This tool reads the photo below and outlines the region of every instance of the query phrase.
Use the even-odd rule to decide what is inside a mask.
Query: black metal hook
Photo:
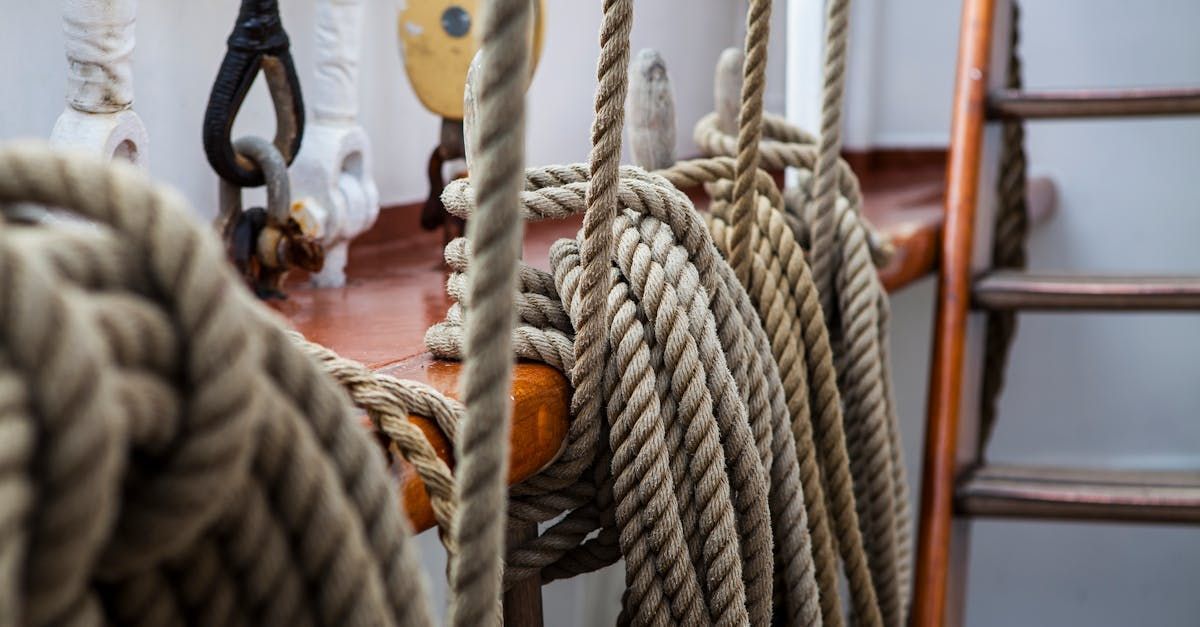
[[[273,143],[290,165],[299,150],[303,134],[305,114],[301,90],[290,52],[290,41],[281,21],[277,0],[242,0],[240,11],[233,30],[227,41],[227,51],[212,88],[203,123],[203,141],[208,162],[221,178],[240,187],[255,187],[264,184],[263,174],[253,162],[238,154],[233,147],[231,134],[235,119],[260,69],[266,79],[275,111],[276,129]]]

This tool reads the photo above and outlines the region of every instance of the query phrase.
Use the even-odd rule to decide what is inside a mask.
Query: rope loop
[[[607,313],[602,328],[612,352],[601,378],[607,400],[597,413],[574,413],[562,455],[548,468],[513,490],[513,518],[542,521],[570,512],[538,538],[508,551],[509,581],[538,572],[546,581],[589,571],[625,556],[628,585],[625,611],[638,625],[658,622],[767,624],[772,614],[773,560],[769,468],[776,465],[771,420],[786,411],[781,401],[772,408],[766,390],[779,375],[766,373],[773,368],[763,331],[731,269],[721,261],[707,230],[687,196],[659,175],[625,165],[611,192],[618,210],[609,230],[615,247],[604,261]],[[522,267],[518,290],[519,325],[512,335],[516,354],[578,373],[579,330],[585,322],[582,241],[562,240],[551,249],[552,275]],[[583,213],[588,210],[589,166],[579,164],[526,170],[523,212],[530,220]],[[426,335],[427,346],[438,356],[462,358],[463,334],[456,310],[473,309],[473,300],[459,298],[455,309]],[[449,211],[470,218],[476,207],[470,183],[462,181],[450,185],[442,197]],[[479,264],[460,243],[448,247],[447,257],[456,273]],[[758,338],[761,349],[746,356],[747,336]],[[807,550],[788,554],[789,563],[805,564]],[[461,296],[456,276],[451,275],[451,294]],[[816,599],[815,589],[797,597]]]
[[[264,184],[264,175],[254,162],[236,151],[231,136],[234,123],[246,96],[259,72],[264,75],[275,111],[276,129],[273,143],[289,166],[299,151],[303,135],[305,117],[302,93],[290,51],[290,42],[281,20],[277,0],[242,0],[240,11],[227,43],[227,50],[211,90],[203,125],[203,142],[208,161],[214,170],[223,180],[240,187],[256,187]]]

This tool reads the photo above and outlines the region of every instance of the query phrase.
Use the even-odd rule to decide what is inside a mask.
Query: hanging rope
[[[16,497],[0,507],[0,521],[31,521],[24,532],[0,535],[0,573],[20,572],[0,599],[25,599],[23,621],[257,624],[429,624],[429,613],[386,473],[346,411],[344,398],[302,351],[332,373],[425,480],[451,559],[452,624],[495,623],[503,554],[506,585],[537,572],[548,581],[626,560],[622,624],[839,624],[835,552],[845,560],[857,622],[896,624],[882,590],[891,583],[880,557],[896,538],[870,536],[906,498],[886,375],[855,370],[885,360],[886,302],[876,282],[866,230],[849,204],[837,201],[837,341],[828,338],[817,291],[800,251],[809,231],[755,162],[813,162],[813,145],[794,146],[800,133],[761,114],[769,2],[756,0],[749,15],[746,80],[736,159],[681,164],[661,175],[619,165],[632,14],[630,0],[606,0],[590,163],[523,170],[523,79],[527,70],[528,2],[504,0],[485,13],[476,175],[448,186],[442,200],[455,215],[472,218],[471,239],[448,246],[449,292],[458,302],[426,338],[435,354],[466,358],[465,408],[421,386],[384,377],[285,332],[235,285],[212,240],[191,227],[177,201],[129,174],[38,152],[0,153],[0,202],[40,202],[75,210],[112,228],[82,232],[5,225],[0,232],[0,277],[20,296],[0,311],[0,406],[10,407],[18,445],[6,449]],[[512,490],[511,518],[521,522],[558,520],[532,542],[503,547],[512,353],[562,367],[576,386],[565,454],[544,476]],[[581,238],[554,244],[550,274],[519,264],[520,211],[529,220],[585,213]],[[410,410],[434,417],[453,442],[459,464],[456,478],[404,417]],[[708,226],[677,187],[687,181],[710,183],[717,201]],[[857,203],[856,181],[836,162],[838,192]],[[840,417],[837,378],[847,403]]]
[[[461,510],[451,533],[456,550],[469,558],[452,561],[450,572],[451,588],[457,602],[450,607],[449,622],[453,625],[471,626],[497,623],[506,514],[512,357],[508,330],[514,326],[513,295],[523,230],[517,209],[517,196],[521,188],[524,163],[524,89],[530,61],[526,37],[532,17],[529,0],[496,0],[484,6],[481,48],[485,53],[480,71],[479,132],[473,139],[478,165],[472,177],[480,208],[470,227],[470,238],[481,262],[468,274],[471,299],[477,305],[466,318],[466,359],[462,395],[468,411],[460,439],[456,444]]]
[[[786,223],[800,242],[810,247],[813,279],[832,327],[839,385],[845,405],[845,427],[861,537],[867,553],[870,576],[857,575],[859,582],[870,581],[875,599],[866,593],[864,585],[853,591],[855,612],[862,619],[890,625],[903,624],[910,577],[909,564],[910,524],[898,429],[886,368],[887,302],[872,262],[884,252],[871,244],[875,239],[857,214],[862,201],[855,178],[840,157],[840,117],[844,79],[848,2],[833,0],[828,4],[821,137],[818,141],[774,116],[763,116],[764,136],[759,149],[763,161],[769,168],[802,167],[801,187],[786,194],[793,220],[776,220],[777,230]],[[720,132],[715,113],[703,119],[697,127],[696,140],[710,154],[741,155],[743,142]],[[840,542],[849,577],[863,563],[847,552],[844,539]],[[714,226],[719,228],[724,206],[714,203]],[[821,467],[827,477],[831,467],[828,462]],[[763,229],[770,234],[771,222],[766,219]],[[820,540],[820,529],[814,525],[814,538]],[[750,91],[750,75],[742,92]],[[733,202],[738,202],[736,184]],[[818,564],[830,562],[819,557]]]
[[[851,585],[856,617],[870,624],[898,624],[903,620],[895,610],[884,620],[877,602],[871,567],[867,563],[855,503],[865,501],[867,495],[856,500],[851,483],[833,366],[833,355],[811,278],[805,272],[802,256],[790,252],[799,249],[793,237],[807,238],[807,232],[797,215],[783,214],[781,198],[771,182],[760,186],[755,160],[761,152],[768,163],[801,163],[811,168],[818,157],[812,139],[780,121],[762,116],[761,105],[763,49],[769,10],[760,2],[752,5],[749,21],[747,48],[755,62],[746,62],[740,133],[738,139],[709,135],[720,144],[736,144],[736,149],[726,151],[738,156],[737,164],[711,161],[686,163],[663,173],[677,186],[727,178],[734,181],[733,190],[726,188],[723,202],[719,197],[713,222],[718,244],[725,244],[734,268],[726,277],[725,289],[732,287],[735,271],[761,306],[757,313],[747,307],[752,299],[742,297],[738,300],[744,323],[755,335],[762,333],[756,319],[759,315],[777,330],[767,329],[774,342],[763,335],[747,342],[729,341],[730,332],[722,338],[726,364],[743,394],[747,408],[764,400],[744,374],[749,370],[737,356],[746,356],[749,344],[757,346],[759,360],[750,360],[762,371],[772,370],[778,357],[780,369],[787,368],[792,377],[781,382],[771,376],[768,382],[774,400],[773,413],[752,410],[749,416],[772,416],[767,425],[760,420],[752,427],[762,455],[763,470],[770,476],[770,510],[774,520],[776,561],[781,593],[776,597],[781,606],[775,609],[791,623],[820,624],[823,619],[838,625],[841,619],[836,589],[837,570],[835,552],[827,518],[833,517]],[[661,258],[664,269],[670,267],[665,256],[654,257],[655,245],[647,234],[674,231],[677,238],[686,241],[695,225],[670,214],[654,213],[681,207],[662,190],[650,188],[622,179],[616,194],[625,211],[617,216],[615,235],[619,243],[614,268],[609,269],[609,281],[615,281],[609,300],[609,324],[615,327],[609,343],[616,348],[617,373],[610,364],[604,375],[615,395],[609,398],[609,420],[634,398],[644,398],[637,417],[659,414],[665,423],[661,431],[651,428],[649,440],[640,440],[638,450],[659,455],[661,437],[667,441],[670,477],[653,461],[635,475],[642,485],[655,486],[658,494],[678,495],[678,524],[669,505],[643,505],[654,512],[667,511],[669,529],[682,524],[687,553],[694,556],[699,539],[686,534],[695,525],[689,509],[686,490],[680,494],[679,486],[686,486],[686,469],[682,467],[689,456],[677,453],[678,441],[671,438],[673,410],[689,406],[669,397],[655,405],[646,395],[650,390],[670,394],[670,384],[657,383],[651,389],[647,382],[660,380],[657,372],[679,372],[681,366],[671,363],[669,352],[651,344],[644,353],[636,348],[647,335],[653,340],[662,332],[663,321],[632,335],[627,331],[629,316],[643,315],[648,320],[658,320],[655,307],[659,291],[669,289],[649,282],[638,273]],[[568,509],[572,510],[559,523],[525,548],[509,552],[509,574],[540,572],[545,581],[607,565],[624,553],[630,587],[625,598],[625,619],[633,617],[636,622],[647,622],[663,615],[657,600],[673,591],[670,580],[656,588],[642,576],[637,563],[648,552],[667,550],[668,557],[661,564],[678,565],[678,534],[649,531],[652,537],[672,538],[660,548],[640,545],[638,534],[648,530],[634,526],[642,523],[617,514],[621,543],[620,552],[615,550],[611,524],[604,511],[607,490],[615,488],[617,503],[621,502],[620,470],[627,459],[620,454],[625,427],[615,423],[593,427],[575,415],[566,450],[584,449],[584,454],[566,454],[565,459],[594,461],[592,473],[585,473],[578,462],[566,481],[590,474],[595,478],[560,491],[548,500],[561,507],[539,507],[526,503],[537,520],[546,520]],[[591,290],[581,291],[580,285],[587,272],[580,259],[580,249],[588,248],[589,218],[597,214],[585,213],[585,226],[581,244],[565,240],[556,245],[551,255],[552,275],[525,267],[521,271],[521,287],[517,300],[522,323],[514,333],[514,347],[521,357],[541,360],[571,372],[577,380],[583,372],[596,377],[597,368],[573,369],[582,351],[573,333],[580,316],[581,301]],[[596,178],[581,166],[530,170],[522,198],[528,219],[560,217],[581,211],[592,200]],[[898,469],[898,433],[887,424],[872,424],[855,432],[857,448],[884,452],[885,468],[865,471],[861,462],[856,469],[862,483],[873,489],[872,498],[881,492],[887,497],[885,517],[890,526],[894,507],[906,518],[906,505],[895,504],[896,499],[906,500],[902,469]],[[469,249],[459,243],[447,248],[447,261],[456,273],[449,281],[449,292],[458,302],[449,313],[446,322],[431,329],[426,342],[438,356],[453,358],[461,355],[458,321],[469,304],[463,297],[459,274],[471,266]],[[852,251],[867,252],[869,274],[874,277],[872,250],[866,229],[856,220],[838,222],[837,243],[845,242]],[[899,576],[886,572],[887,557],[896,569],[895,559],[906,560],[893,535],[874,543],[896,553],[877,553],[872,560],[884,574],[879,580],[899,586]],[[453,214],[469,217],[474,205],[469,187],[457,183],[446,190],[443,201]],[[878,353],[874,361],[884,358],[878,337],[886,337],[886,301],[881,295],[872,312],[876,341],[866,344]],[[860,201],[856,181],[844,163],[834,159],[838,184],[834,191],[841,190],[858,205]],[[741,206],[746,207],[746,198],[763,209],[741,214],[750,217],[739,222],[726,215],[719,202],[728,205],[733,191],[741,191]],[[602,433],[608,426],[613,452],[588,450],[579,434]],[[726,331],[729,308],[719,296],[693,307],[680,305],[686,311],[693,312],[703,303],[711,302],[717,328]],[[838,281],[846,292],[870,292],[870,286],[856,288],[853,283],[862,275],[862,270],[847,264]],[[718,216],[722,216],[745,234],[742,257],[735,253],[734,236],[726,237]],[[811,392],[820,417],[818,434],[822,444],[818,463],[808,396]],[[779,259],[791,260],[793,294],[779,288],[782,273]],[[695,584],[707,583],[704,576],[692,577],[685,573],[675,577],[690,600]],[[643,303],[621,317],[611,311],[631,296],[631,290],[620,283],[629,280],[633,298]],[[835,513],[826,513],[822,471],[827,485],[834,486]],[[814,569],[812,538],[806,537],[807,522],[813,522],[813,538],[821,537],[824,551],[816,547],[817,563]],[[695,615],[680,613],[690,611],[690,602],[675,596],[672,617]],[[779,325],[781,311],[801,312],[802,317],[793,314],[791,320],[804,322],[798,327]],[[775,246],[753,257],[748,253],[759,238]],[[757,136],[763,127],[776,137],[759,148]],[[796,346],[796,337],[812,345],[812,358],[806,362],[804,350]],[[605,464],[611,462],[617,485],[611,485],[604,480]],[[650,265],[635,252],[639,243],[651,249]],[[664,285],[678,287],[690,284],[673,273]],[[637,181],[646,175],[635,169],[624,169],[621,173]],[[879,386],[890,410],[890,391],[885,380]],[[810,390],[806,379],[810,366],[817,386]],[[814,571],[819,572],[823,587],[818,595]],[[705,284],[714,294],[724,291],[710,281]],[[601,76],[601,94],[613,92]],[[864,412],[862,398],[855,396],[858,412]],[[766,203],[755,200],[754,191],[760,190]],[[906,593],[895,593],[891,597],[897,604]],[[864,441],[864,430],[879,437]],[[640,222],[639,235],[633,235],[632,225]],[[704,563],[695,564],[696,572],[703,574]],[[792,336],[790,347],[788,333],[777,331],[786,327]],[[782,239],[784,232],[792,242],[791,247]],[[599,528],[601,532],[590,540],[585,539]],[[647,294],[637,291],[644,285],[651,291]],[[808,512],[801,498],[809,496]],[[647,352],[652,368],[644,367]],[[773,314],[770,306],[772,295],[776,299]],[[876,280],[874,294],[882,295]],[[622,344],[621,338],[631,338],[631,344]],[[788,529],[792,535],[780,534],[780,529]],[[789,561],[800,555],[792,569]],[[877,509],[870,512],[873,517],[881,516]],[[846,306],[856,305],[858,301],[850,300]],[[740,281],[734,293],[740,295]],[[804,475],[805,481],[798,479],[798,472]],[[820,611],[814,601],[821,599]],[[797,303],[803,298],[804,309]],[[592,499],[601,506],[587,503]]]
[[[817,156],[813,169],[815,202],[807,208],[804,216],[812,228],[811,262],[824,309],[832,319],[834,291],[833,281],[836,249],[834,243],[836,229],[834,211],[838,193],[840,151],[841,147],[841,117],[843,107],[849,12],[849,0],[827,0],[826,11],[821,123]]]
[[[629,584],[625,610],[639,623],[658,617],[684,622],[689,613],[700,622],[740,622],[744,612],[755,625],[770,617],[770,530],[764,460],[772,461],[771,420],[786,416],[776,373],[758,374],[764,368],[774,369],[761,327],[731,270],[717,257],[706,232],[686,197],[660,178],[634,168],[622,168],[617,200],[624,208],[613,231],[621,234],[610,273],[614,361],[608,375],[612,482],[621,542]],[[519,355],[572,369],[571,335],[542,322],[569,315],[575,327],[582,300],[579,243],[564,239],[551,250],[552,277],[527,267],[522,270],[522,322],[513,338]],[[539,569],[547,580],[613,562],[618,556],[604,549],[605,534],[578,547],[578,543],[604,522],[603,508],[585,505],[574,510],[530,546],[509,555],[509,568]],[[522,197],[526,219],[546,219],[585,211],[588,170],[583,165],[530,170]],[[461,344],[453,309],[446,322],[431,329],[426,342],[437,356],[459,357]],[[757,353],[741,367],[775,388],[770,396],[759,386],[737,383],[729,347],[737,345],[739,355],[755,344]],[[442,200],[455,215],[469,215],[473,204],[469,186],[460,182],[449,185]],[[470,262],[462,245],[449,247],[446,256],[455,270]],[[604,483],[592,483],[597,504],[603,506]],[[756,344],[742,339],[748,331],[760,339]],[[746,406],[772,408],[749,415]]]
[[[758,177],[760,193],[755,214],[750,216],[753,257],[752,281],[747,288],[767,331],[784,386],[799,462],[799,470],[813,541],[824,624],[841,624],[842,619],[837,590],[838,568],[835,545],[841,549],[857,617],[868,624],[878,624],[879,616],[855,511],[842,418],[830,343],[809,269],[783,209],[783,201],[770,176],[761,170]],[[730,173],[711,166],[731,162],[717,158],[704,162],[681,162],[665,174],[678,186],[724,181],[726,185],[709,185],[714,199],[709,226],[720,249],[729,252],[731,235]],[[698,163],[709,166],[696,172]]]
[[[798,480],[802,481],[807,513],[805,522],[811,534],[811,550],[816,563],[823,624],[841,625],[837,559],[826,506],[826,493],[820,477],[809,404],[809,384],[805,365],[802,329],[794,293],[789,293],[788,287],[799,287],[812,294],[812,285],[801,286],[807,267],[792,235],[781,228],[783,222],[775,216],[776,224],[770,224],[775,206],[757,194],[759,150],[762,136],[763,104],[771,4],[769,0],[753,0],[748,12],[737,142],[738,151],[732,193],[732,207],[727,218],[732,227],[726,240],[723,223],[719,218],[710,224],[717,245],[728,244],[723,250],[740,281],[750,293],[767,328],[786,392],[794,442],[799,458]],[[853,496],[846,481],[834,497],[838,506],[853,505]],[[751,260],[752,230],[761,242],[768,242],[769,250]],[[729,199],[717,198],[712,215],[722,215]],[[836,405],[836,394],[819,398],[826,409]],[[861,547],[861,538],[843,538],[846,548]],[[836,478],[848,478],[848,469],[827,469]],[[854,581],[859,596],[871,586],[860,579]],[[782,267],[792,259],[792,276],[783,277]],[[774,237],[767,236],[758,227],[764,221]],[[844,437],[829,444],[844,451]],[[873,599],[863,599],[864,611],[874,607]],[[840,423],[840,416],[829,414],[825,417]],[[813,374],[833,375],[831,362],[828,371]],[[834,381],[830,375],[825,383]]]
[[[992,267],[998,269],[1020,269],[1025,267],[1027,259],[1025,244],[1028,232],[1028,212],[1024,123],[1019,120],[1004,121],[998,185],[998,204],[993,234]],[[983,377],[981,393],[980,434],[978,441],[978,457],[982,460],[995,425],[999,397],[1004,385],[1008,356],[1017,328],[1017,318],[1014,312],[993,311],[987,314]],[[1011,4],[1010,47],[1005,87],[1018,90],[1022,88],[1022,64],[1019,50],[1020,34],[1019,27],[1020,11],[1017,2]]]

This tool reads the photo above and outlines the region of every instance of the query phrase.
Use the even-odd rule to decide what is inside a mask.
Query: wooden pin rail
[[[446,271],[441,259],[442,235],[418,230],[418,206],[384,209],[378,224],[352,247],[346,287],[322,290],[293,286],[288,300],[272,304],[307,338],[379,371],[401,378],[423,381],[449,395],[458,395],[460,364],[436,360],[425,351],[423,338],[426,328],[442,320],[451,303],[445,292]],[[861,173],[865,199],[864,214],[894,245],[895,253],[889,266],[879,271],[887,290],[897,290],[931,273],[936,265],[942,217],[941,201],[943,166],[937,162]],[[512,445],[509,483],[518,483],[542,469],[558,455],[566,433],[570,394],[568,379],[550,366],[522,361],[514,371]],[[524,260],[546,270],[549,246],[559,238],[574,237],[582,223],[580,217],[567,220],[527,224]],[[410,467],[400,460],[393,465],[404,507],[415,529],[424,531],[435,524],[425,487]],[[426,434],[440,456],[453,467],[452,446],[431,419],[415,416],[409,419]],[[693,195],[699,206],[706,201]]]
[[[1200,277],[1136,275],[1096,275],[1080,276],[1049,274],[1036,274],[1012,271],[994,271],[985,275],[977,281],[973,289],[973,306],[987,310],[1100,311],[1200,311]]]

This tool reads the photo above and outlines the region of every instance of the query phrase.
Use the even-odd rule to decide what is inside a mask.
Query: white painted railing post
[[[345,282],[345,268],[350,240],[373,226],[379,211],[379,194],[373,178],[370,145],[366,132],[359,123],[358,78],[364,8],[363,0],[318,0],[316,9],[315,50],[316,67],[311,89],[305,95],[314,118],[307,124],[301,150],[290,169],[294,206],[304,219],[313,221],[325,250],[325,268],[313,277],[313,284],[324,287],[342,286]]]
[[[67,63],[67,106],[56,122],[50,139],[55,145],[85,149],[108,158],[122,158],[141,166],[146,164],[147,132],[141,119],[133,110],[132,54],[135,43],[134,31],[137,6],[137,0],[63,0],[63,22]]]

